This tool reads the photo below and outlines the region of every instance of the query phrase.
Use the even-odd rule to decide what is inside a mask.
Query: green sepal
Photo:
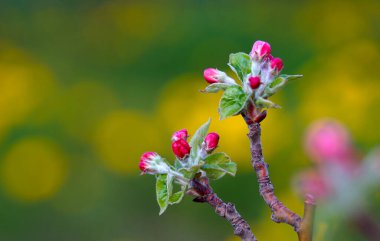
[[[229,58],[229,62],[228,64],[230,67],[237,75],[243,84],[245,80],[247,75],[251,73],[251,60],[249,55],[245,53],[239,52],[240,53],[236,53],[230,54]]]
[[[235,176],[237,170],[237,166],[236,163],[232,162],[229,156],[224,153],[217,153],[210,155],[204,159],[205,163],[201,168],[202,170],[206,172],[207,177],[213,180],[215,180],[219,179],[225,175],[226,174],[228,174],[232,176]]]
[[[218,111],[220,116],[221,121],[222,120],[228,117],[239,114],[244,108],[249,98],[249,95],[243,91],[242,87],[238,86],[239,85],[235,85],[227,88],[221,98]]]

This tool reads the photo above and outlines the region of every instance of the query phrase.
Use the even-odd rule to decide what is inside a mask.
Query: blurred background
[[[227,152],[239,166],[236,178],[226,177],[212,184],[219,196],[226,201],[234,202],[240,212],[250,223],[258,240],[298,240],[290,226],[271,223],[269,210],[259,196],[255,174],[251,168],[246,126],[240,117],[219,121],[217,113],[219,94],[207,95],[198,92],[206,86],[202,76],[203,68],[212,67],[227,71],[228,54],[235,52],[249,52],[254,41],[259,39],[270,42],[273,55],[283,58],[285,66],[283,73],[304,75],[303,79],[291,83],[273,98],[283,109],[271,110],[263,124],[263,138],[264,154],[278,195],[287,206],[301,214],[303,210],[302,198],[293,186],[295,175],[314,165],[303,149],[306,128],[315,120],[327,117],[337,119],[348,128],[360,153],[367,153],[380,142],[380,81],[380,2],[376,0],[292,1],[211,1],[203,0],[181,1],[168,0],[110,1],[101,0],[91,1],[1,0],[0,8],[0,240],[9,241],[67,241],[203,240],[207,241],[234,240],[231,227],[207,205],[194,203],[188,197],[179,205],[172,206],[160,217],[155,197],[153,176],[140,176],[138,165],[141,153],[153,150],[170,159],[174,159],[170,145],[171,133],[185,127],[192,133],[211,116],[211,130],[221,133],[220,150]],[[327,233],[336,240],[366,240],[362,234],[337,222],[316,222],[318,241]],[[380,218],[380,188],[376,189],[368,200],[368,209]]]

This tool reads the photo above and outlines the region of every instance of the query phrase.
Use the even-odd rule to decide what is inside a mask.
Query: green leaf
[[[156,186],[156,193],[157,201],[159,205],[160,209],[160,211],[159,215],[161,215],[166,209],[168,205],[169,200],[168,185],[167,186],[168,175],[166,174],[160,174],[162,175],[157,175]]]
[[[237,75],[242,82],[244,82],[246,76],[251,73],[251,61],[249,55],[245,53],[239,52],[241,53],[236,53],[230,54],[229,59],[229,64],[228,64],[231,68]]]
[[[224,90],[228,88],[228,87],[232,85],[228,83],[213,83],[215,84],[211,84],[206,87],[204,91],[203,89],[201,92],[210,93],[216,93],[220,90]]]
[[[206,173],[207,177],[211,179],[216,180],[222,177],[226,174],[228,174],[232,176],[235,176],[237,169],[236,163],[232,162],[229,156],[228,156],[224,153],[216,153],[207,157],[204,161],[205,161],[205,165],[202,166],[202,171],[203,169]]]
[[[192,137],[189,143],[189,144],[191,147],[190,156],[192,160],[195,160],[197,157],[198,153],[200,149],[204,139],[208,132],[211,120],[210,118],[209,120],[200,127],[195,133]],[[196,162],[195,164],[197,164]]]
[[[219,110],[220,119],[222,120],[230,116],[236,115],[240,113],[242,111],[246,104],[249,98],[249,95],[245,93],[241,87],[237,85],[235,85],[227,88],[221,98],[219,105]]]
[[[177,192],[170,196],[169,200],[169,204],[179,204],[177,203],[181,202],[182,199],[185,193],[185,188],[186,187],[182,188],[182,190]]]

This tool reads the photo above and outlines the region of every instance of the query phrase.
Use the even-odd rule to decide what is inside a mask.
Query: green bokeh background
[[[233,52],[249,52],[254,41],[258,39],[270,42],[273,54],[282,58],[285,64],[284,73],[303,74],[304,78],[287,86],[274,100],[282,109],[270,111],[263,125],[264,154],[271,167],[271,175],[279,197],[291,208],[302,214],[302,201],[292,185],[295,174],[312,166],[303,149],[304,131],[311,122],[320,118],[329,117],[338,119],[348,127],[360,151],[366,153],[380,141],[380,101],[380,14],[380,2],[375,0],[301,1],[210,1],[204,0],[182,1],[167,0],[157,1],[123,1],[85,0],[79,1],[1,0],[0,8],[0,240],[8,241],[67,240],[74,241],[205,240],[209,241],[234,240],[230,226],[206,205],[194,203],[188,197],[179,205],[170,207],[165,214],[159,217],[154,190],[154,178],[150,176],[139,176],[138,165],[140,154],[146,151],[155,151],[171,159],[170,134],[180,128],[188,128],[191,134],[211,116],[213,121],[210,129],[221,134],[220,149],[227,152],[238,164],[238,174],[235,178],[226,177],[212,185],[221,198],[235,203],[239,211],[252,225],[253,230],[259,240],[296,240],[296,235],[289,226],[276,224],[270,221],[270,213],[259,196],[254,173],[250,166],[246,128],[239,116],[220,122],[217,115],[218,95],[204,95],[198,91],[206,86],[201,75],[205,67],[215,67],[227,71],[228,55]],[[337,229],[333,233],[336,240],[364,240],[350,228]],[[380,193],[374,197],[374,210],[378,210],[380,198]]]

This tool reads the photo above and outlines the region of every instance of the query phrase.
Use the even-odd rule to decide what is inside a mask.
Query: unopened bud
[[[141,157],[139,165],[140,170],[145,174],[161,174],[168,173],[170,170],[169,166],[167,165],[157,153],[153,152],[145,152]]]
[[[171,141],[174,142],[178,140],[182,139],[186,141],[188,137],[188,133],[186,129],[181,129],[183,130],[176,131],[172,136]]]
[[[188,156],[190,152],[191,148],[186,140],[182,139],[180,139],[178,140],[173,142],[172,145],[172,149],[174,154],[180,159],[182,159]]]
[[[212,68],[208,68],[204,70],[204,78],[207,82],[211,84],[218,83],[224,83],[235,84],[235,81],[231,78],[227,76],[227,74],[222,71]]]
[[[258,88],[260,86],[261,82],[260,76],[250,76],[248,80],[249,82],[250,87],[254,90]]]
[[[253,45],[250,55],[253,60],[257,60],[259,61],[266,57],[266,56],[270,55],[271,49],[269,43],[262,41],[258,40],[260,41],[256,41]]]
[[[269,63],[269,65],[272,70],[274,75],[278,75],[283,68],[283,61],[279,58],[272,58]]]
[[[219,139],[219,135],[217,133],[213,132],[209,133],[208,133],[204,140],[205,146],[205,150],[209,153],[213,151],[218,145]]]

